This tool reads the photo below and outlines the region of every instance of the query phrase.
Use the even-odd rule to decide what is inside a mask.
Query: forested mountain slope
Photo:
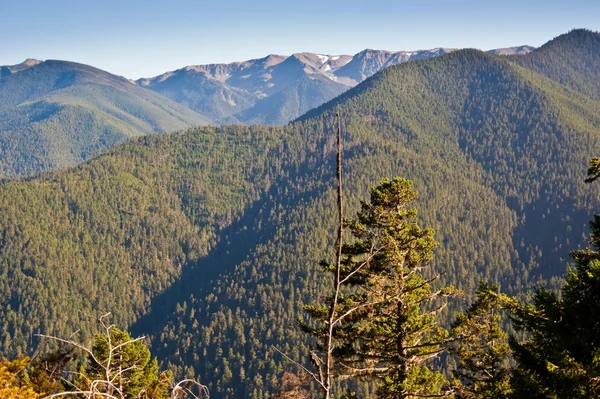
[[[260,59],[234,63],[190,66],[149,79],[140,79],[135,84],[125,79],[86,65],[56,60],[42,61],[29,59],[20,64],[0,66],[0,177],[27,175],[44,170],[73,166],[125,139],[145,134],[166,132],[209,123],[233,123],[282,125],[315,107],[337,96],[379,70],[398,63],[437,56],[453,50],[439,48],[431,50],[393,52],[380,50],[366,50],[353,56],[331,56],[309,53],[298,53],[288,57],[273,55]],[[512,49],[497,49],[503,54]]]
[[[7,69],[0,79],[0,176],[7,177],[34,173],[46,169],[73,166],[96,153],[128,138],[146,134],[180,130],[188,127],[207,123],[205,119],[193,111],[151,91],[137,86],[125,79],[85,65],[61,61],[25,62],[23,67]]]
[[[511,60],[525,67],[548,77],[600,101],[600,80],[598,76],[598,65],[600,65],[600,33],[584,29],[576,29],[555,38],[539,48],[526,55],[520,56],[511,56]]]
[[[496,280],[506,291],[521,292],[533,286],[534,282],[564,273],[570,247],[584,243],[587,222],[598,205],[598,191],[582,183],[588,157],[600,150],[598,104],[582,96],[569,97],[568,92],[552,82],[511,65],[505,60],[473,51],[464,51],[437,59],[389,68],[339,99],[345,118],[346,192],[353,194],[350,209],[356,209],[356,197],[365,197],[369,186],[383,176],[400,175],[413,179],[421,197],[418,205],[425,225],[435,227],[440,244],[435,267],[444,272],[446,280],[471,293],[480,279]],[[294,324],[301,304],[324,293],[317,261],[323,257],[333,258],[333,227],[335,222],[332,153],[324,163],[305,178],[287,181],[303,193],[299,198],[282,190],[264,203],[262,215],[271,214],[267,220],[255,217],[252,229],[244,220],[228,237],[239,235],[241,240],[217,247],[208,261],[223,265],[222,274],[211,286],[193,285],[193,273],[185,278],[190,288],[179,287],[155,300],[159,308],[176,298],[180,305],[156,311],[133,326],[137,332],[148,331],[152,322],[174,314],[163,329],[154,330],[154,348],[175,365],[189,364],[219,395],[261,397],[265,387],[277,388],[281,368],[294,368],[272,352],[274,344],[297,359],[309,349],[296,343],[304,339]],[[335,131],[333,103],[291,126],[295,133]],[[276,233],[262,237],[256,246],[250,238],[263,233],[266,225]],[[316,144],[317,151],[333,150],[333,141]],[[235,242],[250,242],[250,249],[242,251]]]
[[[344,139],[344,180],[348,217],[357,209],[358,203],[382,177],[400,176],[412,179],[421,196],[417,203],[424,225],[435,228],[440,244],[434,266],[444,273],[444,279],[471,294],[481,278],[499,283],[506,292],[522,292],[536,282],[564,274],[569,250],[584,242],[587,221],[599,204],[597,188],[583,185],[587,159],[600,153],[600,104],[545,77],[511,63],[507,58],[467,49],[437,58],[401,64],[384,70],[342,96],[283,128],[247,127],[199,128],[177,135],[149,136],[115,147],[107,153],[72,170],[47,174],[24,181],[4,181],[0,187],[0,311],[8,315],[0,328],[0,352],[9,354],[30,350],[37,330],[66,336],[80,328],[89,336],[94,316],[112,310],[119,324],[152,337],[153,351],[183,373],[198,375],[216,398],[263,397],[277,387],[283,370],[294,369],[272,350],[274,344],[294,358],[305,362],[308,343],[295,326],[302,305],[326,293],[327,284],[317,262],[334,256],[334,106],[341,104]]]

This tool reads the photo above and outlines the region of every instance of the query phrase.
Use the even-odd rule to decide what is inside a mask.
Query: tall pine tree
[[[384,179],[371,193],[370,202],[361,202],[361,209],[355,220],[345,220],[345,228],[352,233],[353,240],[343,245],[341,281],[350,287],[340,298],[336,320],[343,320],[334,332],[339,343],[334,352],[337,372],[345,378],[372,377],[379,381],[378,396],[382,398],[399,398],[444,396],[447,382],[441,374],[429,368],[432,362],[444,349],[449,337],[448,332],[436,323],[436,313],[445,306],[445,298],[457,292],[450,287],[432,291],[431,283],[438,277],[424,278],[424,272],[433,256],[433,251],[436,246],[433,229],[420,229],[417,223],[417,211],[407,207],[417,196],[410,181],[398,178],[393,180]],[[310,316],[323,324],[327,315],[323,306],[318,304],[305,307]],[[324,264],[327,270],[334,272],[335,268]]]

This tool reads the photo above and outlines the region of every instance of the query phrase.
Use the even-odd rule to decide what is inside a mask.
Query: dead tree
[[[95,364],[99,371],[92,377],[78,372],[68,371],[64,373],[73,374],[84,382],[76,384],[71,380],[67,379],[64,375],[60,377],[64,384],[72,389],[47,396],[43,399],[50,399],[70,397],[83,397],[87,399],[144,399],[148,398],[148,393],[143,390],[133,397],[127,395],[124,388],[130,382],[127,375],[130,371],[143,368],[138,363],[124,368],[120,360],[122,349],[137,342],[145,339],[145,337],[132,338],[120,343],[113,342],[111,331],[115,326],[106,322],[110,312],[99,318],[107,344],[106,359],[99,359],[94,350],[70,338],[66,339],[40,334],[39,336],[80,350],[88,356]],[[176,383],[171,383],[171,399],[192,399],[209,398],[208,388],[192,379],[185,379]]]

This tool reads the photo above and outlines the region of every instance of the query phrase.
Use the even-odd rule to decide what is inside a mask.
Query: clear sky
[[[393,50],[410,50],[445,47],[490,49],[525,44],[537,46],[573,28],[585,28],[600,31],[600,0],[503,0],[384,1],[378,0],[303,0],[299,1],[277,0],[195,0],[191,1],[115,0],[0,0],[0,65],[17,64],[27,58],[68,60],[88,64],[129,78],[150,77],[188,65],[239,61],[262,57],[271,53],[286,55],[304,51],[328,54],[353,54],[366,48]]]

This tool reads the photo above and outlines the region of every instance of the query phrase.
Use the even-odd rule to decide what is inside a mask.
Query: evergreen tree
[[[417,196],[410,181],[398,178],[393,181],[386,179],[371,192],[370,202],[362,202],[360,211],[356,220],[345,220],[345,227],[352,233],[354,241],[344,244],[341,281],[347,282],[353,289],[341,298],[338,312],[343,321],[334,334],[343,343],[335,349],[337,370],[345,377],[374,377],[380,381],[378,395],[382,398],[408,398],[414,396],[442,395],[446,382],[441,374],[430,369],[429,365],[445,348],[449,333],[435,323],[435,315],[445,304],[443,297],[454,295],[456,291],[452,287],[433,291],[430,285],[437,277],[426,279],[422,274],[432,256],[436,244],[433,230],[420,228],[416,222],[417,211],[406,207]],[[324,307],[311,306],[306,308],[313,318],[323,321],[326,314]],[[330,266],[328,270],[336,270]]]
[[[547,398],[583,398],[600,397],[600,258],[597,251],[600,246],[600,217],[596,216],[591,224],[591,248],[572,252],[571,256],[575,261],[575,267],[568,272],[561,296],[543,288],[536,290],[532,306],[513,302],[512,309],[517,326],[531,335],[524,343],[511,339],[511,346],[518,365],[512,378],[517,397]]]
[[[536,289],[533,305],[524,305],[513,299],[507,300],[513,314],[517,327],[527,332],[531,338],[521,343],[512,338],[511,346],[517,361],[517,366],[512,379],[516,397],[547,398],[585,398],[600,397],[600,253],[600,216],[596,215],[591,223],[590,247],[582,250],[572,251],[571,256],[575,261],[574,268],[568,270],[565,283],[560,296],[543,288]],[[593,182],[597,176],[597,159],[591,159],[587,182]]]
[[[143,391],[145,398],[166,398],[169,385],[172,379],[169,373],[162,375],[159,371],[157,359],[151,359],[150,351],[142,341],[132,339],[128,332],[112,327],[107,334],[97,334],[91,349],[91,353],[88,357],[88,365],[86,369],[86,380],[110,381],[115,385],[106,387],[107,392],[112,394],[113,390],[117,389],[124,397],[131,398],[139,397]]]
[[[588,178],[585,179],[585,182],[588,183],[594,182],[596,180],[600,177],[600,158],[595,157],[590,159],[589,164],[588,171],[587,169]]]
[[[456,392],[455,397],[461,399],[471,399],[482,398],[495,399],[506,398],[510,393],[510,369],[507,361],[510,351],[506,334],[500,326],[501,318],[499,312],[501,305],[501,299],[494,293],[498,290],[496,286],[481,282],[477,291],[477,300],[463,313],[458,314],[456,319],[452,326],[453,335],[456,342],[452,347],[451,352],[457,359],[458,363],[457,367],[453,372],[455,379],[454,383]]]
[[[160,372],[156,358],[152,359],[149,349],[143,341],[144,337],[132,338],[129,333],[106,323],[107,314],[98,319],[104,330],[103,334],[97,334],[90,348],[75,341],[51,336],[40,335],[58,343],[66,344],[67,348],[57,351],[45,356],[52,364],[45,376],[51,379],[36,379],[43,382],[61,381],[64,389],[57,390],[51,385],[53,393],[52,397],[64,397],[75,396],[89,399],[100,397],[119,399],[161,399],[174,398],[179,399],[209,397],[208,388],[192,378],[187,378],[175,383],[171,371]],[[71,355],[76,348],[85,355],[78,359]]]
[[[46,368],[43,378],[37,377],[37,381],[42,381],[46,383],[54,381],[62,381],[65,389],[54,393],[55,397],[73,396],[76,392],[87,398],[99,396],[122,399],[165,399],[170,396],[168,391],[173,381],[171,372],[159,372],[157,359],[151,359],[151,354],[145,343],[141,340],[145,337],[131,338],[129,333],[107,324],[105,320],[110,314],[102,316],[99,320],[104,332],[96,335],[90,348],[70,339],[63,339],[51,336],[39,335],[61,344],[65,344],[66,348],[46,355],[45,358],[49,359],[51,367]],[[85,356],[78,358],[71,355],[75,349],[81,350]]]

